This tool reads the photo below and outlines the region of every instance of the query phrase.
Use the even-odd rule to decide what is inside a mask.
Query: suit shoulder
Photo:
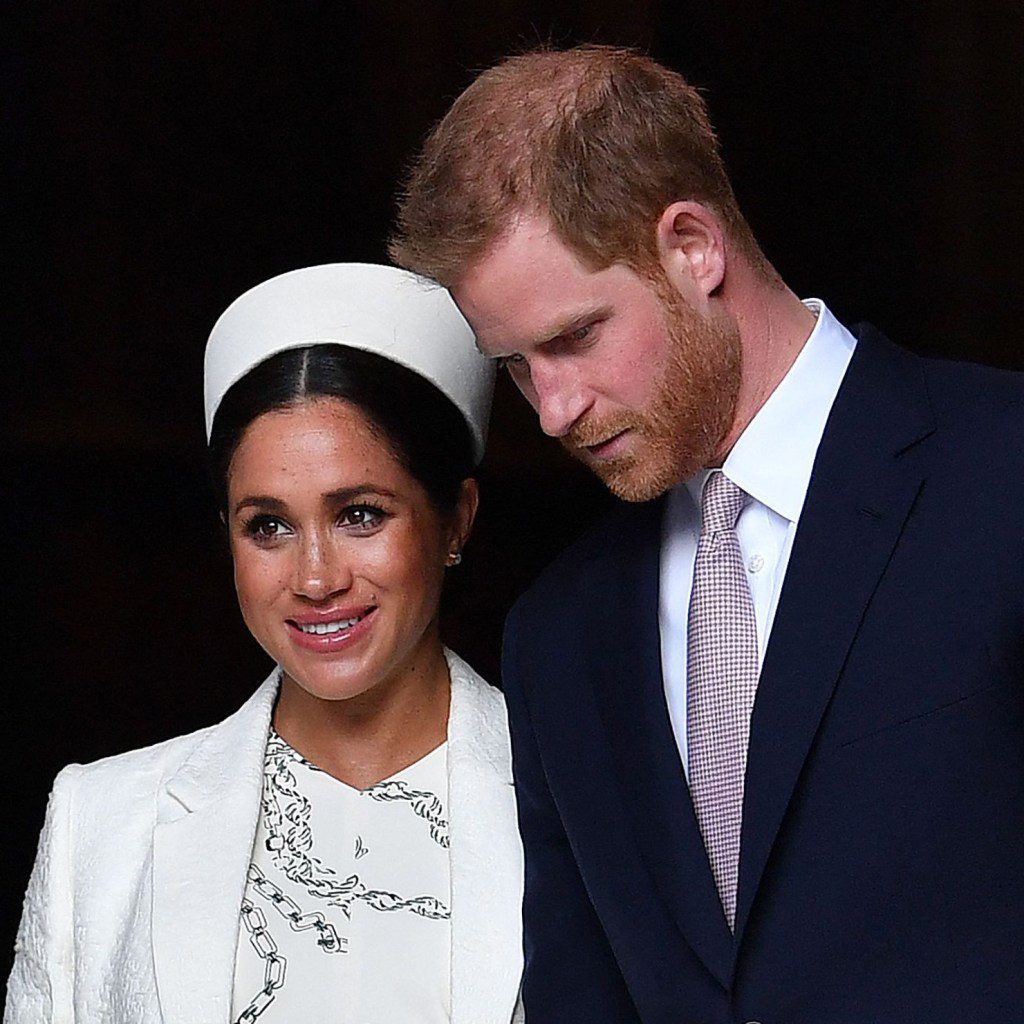
[[[934,443],[949,461],[948,467],[955,472],[982,452],[988,453],[993,461],[989,469],[995,469],[1006,454],[1017,462],[1024,439],[1024,373],[965,361],[925,356],[893,343],[869,324],[859,324],[853,330],[864,349],[858,386],[863,386],[865,368],[872,367],[871,391],[860,391],[861,400],[875,401],[870,397],[879,387],[884,395],[879,410],[902,418],[904,410],[914,410],[930,418],[931,426],[938,429]]]
[[[941,408],[960,408],[969,407],[986,408],[997,414],[1019,407],[1024,401],[1024,372],[956,360],[921,357],[932,400]]]
[[[536,614],[549,614],[552,607],[563,608],[584,604],[598,575],[618,550],[623,536],[641,531],[659,531],[665,500],[657,499],[640,505],[617,502],[553,560],[514,604],[509,617],[509,623]]]
[[[990,472],[1008,458],[1015,467],[1019,463],[1024,446],[1024,373],[964,362],[927,358],[922,360],[929,398],[938,424],[949,442],[949,452],[961,452],[970,459],[979,454],[981,439],[987,439],[984,448],[987,463],[991,462]]]

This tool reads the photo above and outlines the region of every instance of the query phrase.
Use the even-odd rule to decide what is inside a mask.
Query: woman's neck
[[[388,680],[379,683],[366,692],[343,700],[325,700],[310,693],[285,674],[272,719],[276,730],[289,745],[310,762],[350,786],[365,789],[415,763],[446,740],[451,681],[440,641],[433,641]]]

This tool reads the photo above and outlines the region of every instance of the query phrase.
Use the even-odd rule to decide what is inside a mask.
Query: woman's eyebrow
[[[374,496],[393,499],[397,496],[393,491],[371,483],[363,483],[326,492],[320,496],[324,502],[335,504],[343,504],[361,497]],[[287,510],[287,503],[270,495],[252,495],[239,500],[234,509],[235,515],[247,508],[255,508],[264,511],[283,515]]]
[[[234,507],[235,515],[244,509],[251,507],[270,512],[283,513],[286,508],[285,502],[271,496],[261,495],[253,495],[241,499]]]
[[[337,489],[323,494],[322,499],[327,502],[336,503],[346,503],[357,498],[371,495],[394,499],[397,495],[392,491],[371,483],[365,483],[350,487]]]

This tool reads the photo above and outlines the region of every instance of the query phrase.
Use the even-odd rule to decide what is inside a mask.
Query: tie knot
[[[733,530],[741,512],[749,500],[749,496],[719,470],[714,470],[706,481],[702,492],[701,513],[701,533],[714,533]]]

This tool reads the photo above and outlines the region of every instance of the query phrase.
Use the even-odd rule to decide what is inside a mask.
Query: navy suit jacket
[[[670,726],[660,670],[658,585],[661,503],[619,507],[557,560],[513,609],[507,624],[503,663],[526,859],[524,999],[528,1024],[895,1024],[1024,1021],[1024,376],[995,370],[918,358],[864,326],[818,451],[760,678],[749,741],[735,937],[723,917]]]

